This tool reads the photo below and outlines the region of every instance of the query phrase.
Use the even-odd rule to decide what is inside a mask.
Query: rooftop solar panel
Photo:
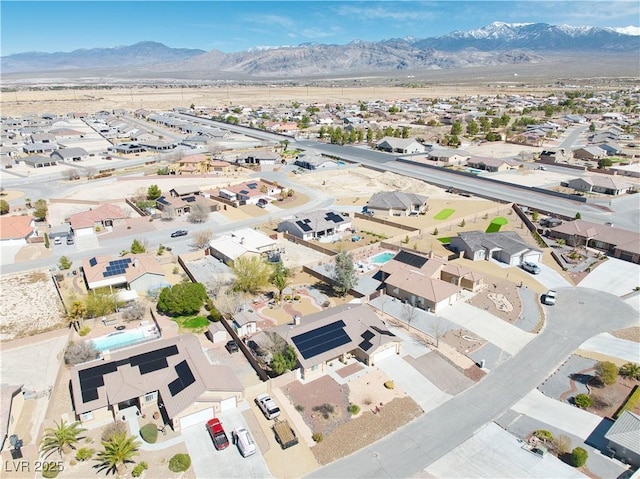
[[[169,202],[164,198],[166,197],[162,196],[158,198],[157,199],[156,201],[164,205],[169,205]]]
[[[174,396],[178,394],[187,387],[195,382],[195,378],[186,360],[184,360],[177,364],[175,368],[178,378],[170,383],[168,385],[171,395]]]
[[[190,197],[184,197],[183,200],[187,202],[195,202],[196,200],[197,199],[193,196],[188,196]]]
[[[372,347],[372,343],[370,341],[364,340],[366,341],[363,341],[358,345],[360,349],[364,350],[362,351],[367,351]]]
[[[302,356],[306,359],[313,357],[352,341],[344,330],[345,323],[341,320],[335,322],[305,333],[292,337],[292,340]]]
[[[377,332],[382,335],[390,336],[391,337],[395,337],[395,334],[388,330],[386,330],[379,328],[375,326],[371,326],[371,328]]]
[[[97,259],[94,257],[89,260],[89,261],[90,266],[92,267],[96,266],[97,262]]]
[[[307,232],[312,230],[312,228],[305,223],[301,221],[296,221],[296,224],[303,230],[301,231]]]
[[[423,266],[428,260],[427,258],[413,254],[409,252],[402,250],[393,258],[395,261],[399,261],[405,264],[419,268]]]
[[[252,182],[254,183],[249,183],[248,182],[247,187],[251,189],[256,189],[258,185],[257,184],[257,183]]]
[[[367,330],[361,334],[361,337],[364,339],[362,340],[368,341],[374,337],[375,335],[372,331],[368,330]]]

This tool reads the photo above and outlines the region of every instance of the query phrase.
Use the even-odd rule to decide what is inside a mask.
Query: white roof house
[[[276,249],[276,241],[260,231],[248,228],[233,231],[230,235],[224,235],[209,242],[209,248],[211,255],[221,260],[226,263],[232,263],[238,258],[246,254],[253,255],[260,255],[268,253]]]

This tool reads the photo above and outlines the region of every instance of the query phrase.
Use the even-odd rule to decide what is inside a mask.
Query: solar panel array
[[[195,196],[190,196],[182,198],[185,201],[191,203],[191,202],[195,202],[196,200]]]
[[[312,228],[306,223],[308,223],[308,219],[307,222],[306,222],[302,220],[299,220],[295,223],[303,230],[301,231],[308,232],[312,230]]]
[[[392,259],[414,267],[421,268],[428,260],[427,258],[413,254],[409,252],[402,250]]]
[[[89,261],[90,266],[92,267],[96,266],[97,262],[97,259],[94,257],[89,260]]]
[[[169,203],[165,198],[164,196],[160,196],[160,197],[156,199],[157,202],[164,205],[169,205]]]
[[[368,329],[361,334],[361,336],[363,340],[359,345],[359,346],[363,351],[367,351],[368,350],[372,347],[372,343],[369,341],[376,335]]]
[[[350,338],[344,329],[346,325],[342,320],[339,320],[311,331],[292,337],[292,340],[302,356],[306,359],[316,356],[350,342]]]
[[[325,216],[325,220],[330,221],[336,224],[344,221],[344,218],[340,215],[337,214],[333,212],[328,212]]]
[[[257,189],[258,185],[257,183],[253,182],[252,183],[248,183],[246,186],[250,189]]]
[[[118,260],[110,261],[103,273],[103,277],[107,277],[124,274],[126,270],[131,262],[131,258],[125,258]]]
[[[186,360],[184,360],[175,366],[175,370],[178,376],[179,377],[167,385],[172,396],[176,396],[178,394],[187,387],[195,382],[195,378]]]
[[[117,361],[113,361],[80,371],[79,376],[80,389],[83,403],[86,403],[98,399],[98,388],[104,386],[104,376],[111,373],[116,372],[119,367],[129,364],[132,367],[138,367],[142,375],[168,367],[167,357],[178,354],[178,349],[176,345],[167,347],[133,356],[129,358]],[[193,377],[190,370],[189,374]]]

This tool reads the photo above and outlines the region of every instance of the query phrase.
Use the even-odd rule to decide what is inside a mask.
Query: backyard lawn
[[[455,213],[455,209],[447,208],[446,208],[437,213],[434,217],[434,219],[439,220],[444,220],[448,218]]]
[[[500,231],[501,227],[508,224],[508,220],[506,218],[502,217],[497,217],[493,219],[489,225],[486,230],[487,233],[492,233]]]
[[[203,332],[208,327],[210,323],[207,317],[203,316],[188,316],[184,317],[178,317],[172,318],[179,326],[180,330],[188,330],[192,332]]]

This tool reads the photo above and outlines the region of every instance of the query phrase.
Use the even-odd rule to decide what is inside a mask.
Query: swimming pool
[[[375,264],[380,265],[384,264],[392,259],[396,254],[395,252],[390,251],[386,251],[369,258],[369,262]]]
[[[95,347],[101,352],[108,350],[112,351],[118,349],[137,344],[157,337],[157,334],[149,335],[145,334],[145,330],[141,328],[131,329],[132,330],[117,331],[104,336],[102,336],[92,340]]]

